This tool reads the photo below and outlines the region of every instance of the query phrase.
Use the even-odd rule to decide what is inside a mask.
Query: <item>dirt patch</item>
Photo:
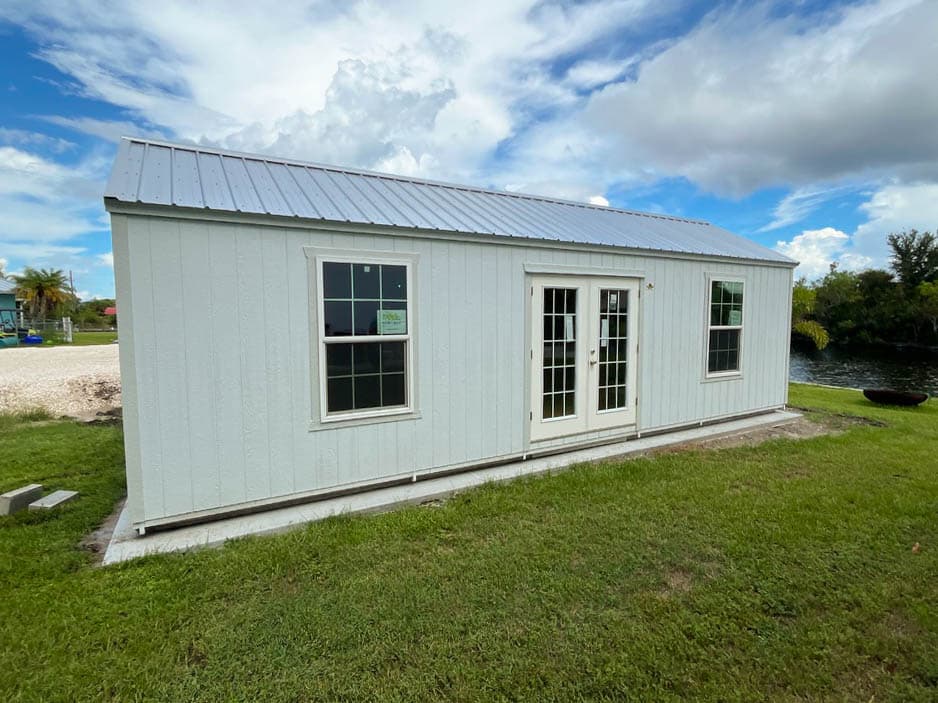
[[[667,572],[665,579],[665,586],[662,590],[661,595],[668,596],[677,593],[684,593],[690,591],[693,583],[693,575],[687,571],[680,569]]]
[[[115,529],[117,522],[127,500],[122,498],[117,504],[114,510],[104,521],[98,528],[86,536],[80,543],[81,548],[90,551],[94,556],[94,565],[100,565],[104,557],[105,552]]]
[[[843,415],[817,414],[810,417],[803,417],[778,424],[705,439],[692,441],[669,446],[654,450],[649,454],[664,454],[685,451],[689,449],[719,449],[756,446],[766,441],[777,439],[803,440],[816,437],[841,434],[852,427],[865,425],[884,426],[881,422],[865,418]]]

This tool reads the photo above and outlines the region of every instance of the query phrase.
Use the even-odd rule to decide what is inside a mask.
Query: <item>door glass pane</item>
[[[577,288],[544,288],[543,330],[544,334],[544,368],[542,390],[544,419],[575,416],[575,381],[577,306]]]
[[[600,293],[599,326],[599,348],[598,411],[614,410],[626,407],[627,402],[628,328],[629,302],[629,291],[618,289],[602,289]]]

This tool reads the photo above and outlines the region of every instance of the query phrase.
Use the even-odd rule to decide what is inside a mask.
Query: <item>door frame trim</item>
[[[524,346],[522,350],[525,373],[523,392],[523,415],[527,415],[528,419],[521,418],[523,422],[523,444],[525,455],[535,444],[542,447],[543,443],[566,437],[588,437],[594,433],[615,432],[615,429],[597,429],[551,438],[532,440],[531,433],[533,408],[532,403],[533,365],[533,311],[532,288],[535,278],[540,276],[603,277],[630,278],[638,281],[638,316],[636,323],[638,338],[636,348],[636,393],[640,402],[636,410],[634,424],[625,426],[630,433],[642,433],[641,415],[642,409],[641,400],[644,395],[642,365],[641,361],[645,354],[645,294],[651,292],[653,285],[649,283],[646,290],[646,274],[644,270],[618,269],[608,267],[574,266],[557,264],[525,263],[522,267],[523,271],[524,319]]]

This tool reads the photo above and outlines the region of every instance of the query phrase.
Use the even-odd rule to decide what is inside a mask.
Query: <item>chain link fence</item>
[[[0,346],[13,346],[24,343],[25,339],[30,336],[42,336],[43,342],[66,343],[73,343],[73,326],[71,318],[67,317],[51,319],[33,319],[26,317],[22,310],[0,310]]]

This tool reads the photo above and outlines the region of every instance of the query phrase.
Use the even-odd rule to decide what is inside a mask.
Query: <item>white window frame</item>
[[[417,410],[415,388],[415,370],[416,322],[414,314],[414,303],[416,295],[415,270],[418,258],[416,254],[404,254],[393,252],[322,249],[307,247],[306,252],[311,267],[310,276],[310,297],[313,302],[311,322],[315,347],[314,364],[317,368],[313,377],[318,378],[319,390],[315,396],[318,400],[318,421],[321,425],[348,424],[357,424],[362,421],[379,421],[387,419],[401,419],[414,416]],[[407,287],[406,311],[407,317],[407,334],[350,335],[346,336],[326,337],[323,325],[324,318],[323,267],[326,262],[373,265],[399,265],[405,267]],[[327,400],[328,387],[326,355],[326,348],[329,344],[352,343],[395,342],[405,341],[405,405],[383,408],[329,412]]]
[[[703,346],[703,362],[704,380],[728,380],[742,377],[743,369],[743,358],[748,292],[748,284],[745,277],[712,273],[706,276],[706,289],[705,322]],[[741,324],[737,325],[711,325],[712,294],[713,282],[741,283],[743,287],[743,296]],[[739,330],[739,344],[737,364],[737,369],[724,371],[711,372],[709,368],[710,332],[721,330]]]

